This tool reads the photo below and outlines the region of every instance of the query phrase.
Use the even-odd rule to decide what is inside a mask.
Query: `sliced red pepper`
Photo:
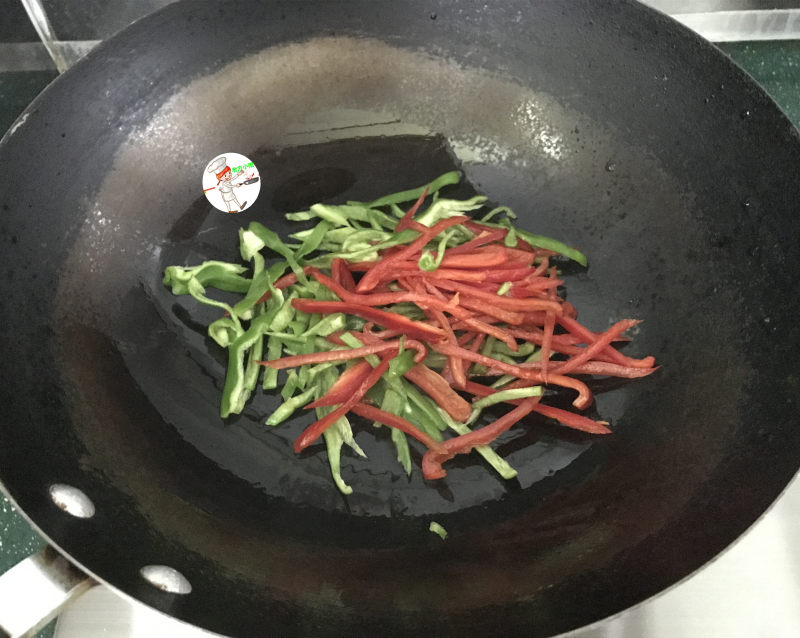
[[[623,366],[611,362],[595,360],[580,364],[572,370],[572,374],[616,377],[621,378],[641,378],[649,375],[660,368],[657,366],[647,368]],[[541,369],[541,362],[530,362],[519,364],[524,367],[534,369]]]
[[[603,350],[603,353],[607,355],[610,361],[624,366],[635,367],[649,368],[653,366],[655,362],[654,358],[650,356],[642,359],[634,359],[626,356],[608,344]],[[586,344],[590,344],[597,340],[599,336],[592,332],[570,317],[562,316],[558,318],[558,322],[571,333],[579,338]]]
[[[385,357],[378,366],[371,370],[351,396],[337,408],[327,415],[316,421],[307,427],[295,441],[293,448],[296,454],[300,452],[312,443],[329,427],[353,408],[357,404],[370,388],[372,388],[389,368],[391,357]]]
[[[508,232],[508,229],[491,229],[487,228],[478,233],[478,236],[458,246],[447,249],[447,255],[454,255],[473,252],[478,247],[497,241],[504,239]]]
[[[608,434],[612,431],[607,427],[608,423],[604,421],[596,421],[581,415],[558,408],[539,403],[533,409],[533,411],[558,421],[562,424],[568,427],[593,434]]]
[[[641,322],[637,320],[626,319],[616,323],[603,333],[592,343],[584,348],[580,353],[573,356],[565,362],[557,364],[552,371],[559,374],[567,374],[571,372],[580,365],[589,361],[599,353],[604,352],[614,339],[623,332]]]
[[[456,216],[440,221],[423,233],[409,245],[398,252],[384,258],[368,270],[356,286],[356,292],[367,292],[375,287],[385,273],[392,271],[396,262],[401,262],[416,255],[435,237],[446,229],[464,222],[469,218],[462,216]]]
[[[445,335],[442,329],[419,321],[414,321],[399,314],[385,311],[369,306],[346,302],[328,301],[319,301],[297,298],[291,302],[294,308],[303,312],[324,314],[341,313],[355,315],[374,322],[386,328],[400,330],[410,337],[423,339],[434,342],[443,339]]]
[[[297,283],[297,276],[293,271],[276,280],[273,287],[277,289],[284,289]],[[262,303],[270,298],[271,293],[268,290],[256,303]],[[311,272],[312,268],[311,266],[305,266],[302,270],[307,275]]]
[[[399,343],[395,341],[369,345],[357,348],[352,348],[288,356],[279,359],[256,361],[261,364],[277,370],[309,364],[314,364],[335,361],[345,361],[399,348]],[[422,345],[413,340],[411,347],[415,344]]]
[[[463,422],[469,417],[471,410],[469,403],[458,394],[442,376],[422,363],[418,363],[407,371],[404,376],[424,391],[446,412],[454,419]]]
[[[491,305],[485,301],[471,296],[463,295],[459,295],[459,305],[464,308],[478,312],[482,312],[508,324],[515,325],[520,325],[524,320],[524,315],[518,312],[504,308]],[[452,313],[460,319],[462,317]]]
[[[518,282],[523,280],[534,272],[534,269],[526,266],[515,268],[496,269],[486,273],[484,281],[489,282],[503,283],[507,281],[510,282]]]
[[[489,268],[503,265],[509,261],[508,253],[506,247],[502,246],[486,246],[469,253],[461,253],[451,254],[449,248],[445,253],[444,257],[440,266],[446,268],[461,268],[466,269]]]
[[[547,375],[550,361],[551,351],[551,344],[554,332],[555,324],[555,314],[550,311],[545,311],[545,320],[541,345],[540,359],[541,363],[541,370],[545,383],[547,383]]]
[[[435,285],[440,288],[460,292],[463,306],[465,295],[486,302],[490,302],[493,306],[519,312],[547,310],[551,310],[559,316],[563,311],[559,302],[543,299],[515,299],[485,292],[473,286],[454,281],[436,280]]]
[[[306,405],[305,409],[327,406],[331,406],[343,403],[356,392],[360,385],[367,377],[372,369],[372,366],[366,360],[362,360],[349,368],[342,373],[329,389],[326,394],[313,402]]]
[[[369,293],[365,294],[350,292],[333,280],[317,270],[313,270],[311,274],[322,284],[347,303],[357,304],[367,306],[386,306],[397,303],[408,302],[414,303],[423,308],[429,308],[439,310],[452,311],[464,318],[472,315],[467,311],[462,311],[437,297],[417,291],[416,286],[406,285],[407,292]]]
[[[434,350],[444,355],[459,354],[463,359],[482,364],[491,370],[495,370],[521,378],[540,383],[545,383],[540,371],[514,364],[510,364],[479,354],[449,343],[445,340],[433,345]],[[592,394],[587,385],[576,379],[560,374],[549,374],[548,379],[548,384],[569,388],[577,391],[578,395],[573,401],[573,405],[579,409],[585,409],[592,402]]]
[[[612,431],[606,427],[608,423],[604,421],[596,421],[575,413],[543,404],[538,402],[532,410],[543,415],[557,420],[564,425],[571,428],[594,434],[608,434]],[[489,396],[498,391],[488,386],[471,382],[468,387],[467,390],[481,397]],[[511,399],[506,402],[516,405],[520,405],[525,399]],[[517,384],[509,384],[508,389],[513,385],[516,387],[524,387],[523,385]]]
[[[348,345],[341,339],[341,335],[347,331],[341,330],[332,333],[326,337],[328,341],[337,345],[344,346]]]
[[[422,232],[428,228],[413,219],[414,216],[419,209],[425,198],[427,196],[428,188],[426,187],[416,202],[404,215],[400,220],[395,228],[396,233],[401,231],[406,228],[410,228]]]
[[[345,290],[351,291],[355,289],[355,282],[351,273],[347,266],[347,262],[340,258],[335,258],[331,265],[331,278],[334,281]],[[319,272],[313,269],[312,268],[311,272]]]
[[[444,442],[444,451],[428,450],[423,457],[422,466],[424,478],[430,480],[444,477],[446,473],[441,464],[457,455],[470,452],[475,446],[488,445],[504,432],[530,413],[538,403],[540,397],[532,397],[523,400],[519,405],[492,423],[469,433],[452,438]]]
[[[352,406],[351,411],[356,414],[362,417],[370,420],[379,422],[385,425],[399,430],[415,438],[432,450],[443,451],[443,444],[435,440],[412,423],[403,418],[396,415],[379,409],[363,402],[359,402]]]

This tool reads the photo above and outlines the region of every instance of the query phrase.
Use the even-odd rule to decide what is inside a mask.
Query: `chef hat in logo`
[[[209,165],[207,169],[208,173],[215,173],[217,178],[220,179],[223,175],[231,170],[226,164],[226,158],[224,155],[213,160]]]

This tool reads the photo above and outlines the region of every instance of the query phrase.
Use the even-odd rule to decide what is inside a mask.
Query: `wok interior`
[[[223,601],[246,635],[268,627],[392,632],[423,627],[445,634],[487,632],[500,620],[542,636],[595,620],[659,591],[709,559],[746,527],[783,485],[792,460],[776,460],[774,474],[749,481],[783,445],[795,445],[783,407],[790,390],[780,369],[765,368],[762,356],[776,330],[789,326],[794,299],[776,310],[765,282],[779,288],[780,249],[746,259],[753,246],[779,245],[785,207],[762,211],[775,185],[750,170],[759,163],[757,147],[747,159],[715,151],[759,138],[726,120],[703,120],[698,77],[679,79],[675,97],[659,93],[661,113],[625,100],[626,80],[599,87],[568,58],[561,71],[545,53],[491,74],[466,62],[362,38],[338,36],[274,46],[210,73],[204,70],[125,136],[93,197],[73,203],[67,258],[42,265],[55,291],[48,348],[24,353],[58,377],[56,403],[68,409],[57,427],[31,417],[28,445],[39,453],[48,437],[61,437],[76,449],[77,467],[68,456],[41,461],[40,478],[88,483],[98,508],[97,525],[110,525],[126,552],[98,540],[90,529],[65,527],[21,478],[15,486],[22,505],[83,564],[127,592],[180,617],[219,631],[229,630],[208,601]],[[289,443],[301,422],[268,431],[261,423],[275,398],[258,397],[242,416],[224,424],[216,414],[223,364],[203,336],[209,316],[159,285],[164,265],[237,258],[236,229],[255,218],[285,234],[282,212],[318,200],[367,199],[422,183],[456,165],[471,188],[515,209],[523,228],[562,239],[589,254],[590,268],[566,276],[567,295],[586,324],[598,331],[622,316],[645,319],[628,353],[654,354],[662,368],[654,377],[597,394],[596,413],[612,422],[614,435],[597,440],[531,420],[503,442],[521,480],[503,483],[475,459],[451,464],[446,480],[424,486],[418,467],[409,481],[395,465],[385,437],[359,433],[359,442],[371,441],[369,462],[346,458],[344,473],[356,492],[346,500],[335,491],[320,449],[295,459]],[[208,159],[230,150],[255,159],[263,179],[259,201],[243,215],[224,215],[205,207],[199,192],[200,175]],[[188,575],[196,591],[184,600],[164,602],[135,576],[143,561],[170,563]],[[433,518],[449,529],[446,544],[425,530]],[[96,180],[91,161],[73,172],[75,182]],[[709,150],[686,119],[670,119],[679,111],[715,141]],[[649,82],[651,70],[634,68],[631,78]],[[46,368],[51,353],[60,364]]]
[[[690,498],[724,453],[748,370],[737,350],[728,311],[715,318],[720,355],[731,359],[724,372],[696,370],[678,375],[698,343],[672,340],[674,316],[684,316],[683,331],[701,333],[679,282],[689,276],[687,256],[694,250],[700,263],[704,234],[697,226],[684,185],[667,174],[648,150],[625,142],[607,124],[591,120],[509,80],[375,42],[337,38],[269,50],[188,86],[164,106],[148,129],[131,137],[120,151],[94,205],[97,221],[83,226],[59,297],[67,331],[64,346],[80,398],[79,429],[93,462],[110,470],[146,514],[167,519],[163,495],[152,491],[152,479],[134,469],[151,464],[152,436],[179,450],[181,465],[198,464],[195,492],[203,507],[222,485],[261,511],[248,514],[261,534],[274,530],[315,546],[343,548],[401,547],[428,543],[427,525],[434,517],[465,543],[476,534],[511,536],[504,542],[536,547],[537,560],[574,543],[585,548],[556,570],[538,569],[528,587],[542,587],[604,563],[658,528]],[[520,479],[505,483],[476,458],[453,463],[445,480],[427,483],[418,469],[407,479],[396,464],[388,438],[361,425],[358,437],[370,459],[345,458],[345,479],[354,485],[354,495],[344,498],[333,486],[321,444],[297,459],[290,444],[311,415],[275,429],[262,424],[279,399],[277,393],[260,394],[243,414],[224,423],[217,414],[226,356],[205,337],[205,326],[215,317],[188,298],[175,299],[159,282],[165,266],[214,259],[238,261],[236,228],[256,218],[287,236],[283,213],[315,203],[309,186],[329,201],[364,199],[419,185],[454,167],[464,170],[466,185],[517,211],[522,227],[565,239],[589,253],[591,268],[567,276],[567,292],[585,322],[597,331],[628,315],[645,319],[630,350],[638,354],[655,353],[664,369],[652,379],[623,384],[597,396],[597,414],[613,422],[615,434],[607,440],[581,435],[532,419],[503,439]],[[212,210],[195,188],[197,160],[232,147],[254,158],[263,177],[261,197],[246,215],[227,216]],[[675,397],[686,396],[703,427],[674,439]],[[116,377],[119,390],[105,395],[99,424],[86,388]],[[172,528],[202,555],[219,553],[198,535]],[[246,108],[220,120],[217,113],[234,89]],[[104,369],[84,353],[98,345],[118,352]],[[212,505],[215,518],[242,517],[224,498]],[[495,559],[509,569],[519,558],[511,551]],[[110,448],[108,427],[113,427],[124,446]],[[512,592],[481,592],[498,604]],[[345,591],[349,577],[342,573],[332,586]],[[690,399],[698,386],[707,388],[702,402]],[[542,529],[558,541],[541,542]],[[88,271],[84,255],[95,255]],[[169,158],[169,170],[157,158]]]

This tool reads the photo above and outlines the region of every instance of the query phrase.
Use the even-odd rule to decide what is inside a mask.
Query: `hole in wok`
[[[191,584],[186,577],[177,570],[171,567],[164,565],[149,565],[142,567],[139,571],[140,575],[149,583],[154,587],[166,593],[184,595],[191,593],[192,589]]]
[[[81,490],[70,485],[58,483],[51,485],[48,490],[51,499],[56,506],[75,517],[85,519],[92,518],[96,512],[95,506],[91,499]]]

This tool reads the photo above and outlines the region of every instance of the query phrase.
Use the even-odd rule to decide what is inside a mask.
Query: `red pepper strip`
[[[428,229],[425,226],[414,220],[413,217],[419,209],[425,198],[427,196],[428,188],[426,187],[416,202],[404,215],[400,220],[395,228],[395,232],[399,233],[401,231],[406,228],[411,228],[421,232]]]
[[[357,348],[319,352],[284,357],[279,359],[256,361],[256,363],[278,370],[308,364],[313,364],[334,361],[344,361],[399,348],[399,341],[377,343]],[[422,361],[428,352],[425,346],[418,341],[408,338],[405,342],[405,347],[417,350],[415,361]]]
[[[497,392],[498,390],[489,386],[472,381],[468,381],[464,390],[479,397],[484,397],[489,396]],[[523,400],[521,399],[511,399],[506,402],[517,405]]]
[[[463,359],[482,364],[491,370],[495,370],[521,378],[540,383],[545,383],[540,372],[514,364],[509,364],[471,351],[443,341],[431,346],[434,350],[444,355],[457,354]],[[576,379],[559,374],[549,374],[547,383],[576,390],[579,394],[572,403],[577,409],[585,409],[591,403],[592,395],[587,385]]]
[[[543,257],[540,263],[536,266],[534,271],[531,277],[538,277],[543,275],[549,268],[549,257]]]
[[[472,252],[477,248],[496,241],[501,240],[505,237],[508,231],[507,229],[487,229],[483,231],[479,232],[478,236],[458,246],[447,249],[446,255],[451,256]]]
[[[562,303],[563,315],[572,319],[576,319],[578,314],[576,309],[569,301],[565,301]]]
[[[400,330],[411,337],[432,341],[438,341],[446,336],[440,328],[418,321],[411,320],[402,315],[377,309],[370,306],[352,303],[333,301],[319,301],[297,298],[291,302],[294,308],[303,312],[325,314],[340,313],[351,314],[376,323],[386,328]]]
[[[467,281],[480,283],[484,281],[489,273],[489,271],[473,270],[450,268],[439,268],[436,270],[427,272],[423,271],[419,273],[422,277],[436,279],[449,279],[461,281]]]
[[[539,403],[532,410],[544,416],[558,420],[560,423],[568,427],[593,434],[608,434],[612,431],[607,427],[607,422],[603,421],[595,421],[584,416],[565,410]]]
[[[449,379],[452,375],[453,382],[456,387],[462,388],[466,380],[466,375],[462,361],[458,357],[450,356],[443,372]],[[434,310],[425,310],[425,315],[439,323],[446,335],[446,338],[450,343],[457,344],[457,339],[451,327],[449,322],[442,311],[433,309]],[[423,283],[416,279],[409,279],[405,284],[416,293],[420,294],[424,294],[425,287]]]
[[[345,331],[341,330],[330,334],[326,338],[328,341],[337,345],[346,346],[346,342],[342,341],[341,336]]]
[[[623,378],[641,378],[649,375],[659,369],[659,365],[651,368],[642,368],[623,366],[614,363],[594,360],[579,365],[572,370],[572,374],[577,374],[599,376],[605,376]],[[541,365],[540,362],[530,362],[519,364],[524,367],[534,369],[540,369]]]
[[[531,275],[534,271],[534,269],[529,267],[521,267],[519,268],[515,268],[497,269],[487,272],[484,281],[489,282],[503,283],[507,281],[514,282],[524,281],[527,276]]]
[[[518,312],[490,305],[484,300],[479,299],[467,296],[459,296],[459,303],[460,307],[471,310],[484,313],[494,317],[499,320],[508,324],[515,325],[520,325],[524,320],[524,315]],[[453,311],[452,315],[459,319],[463,316]],[[463,319],[469,319],[469,315]],[[499,298],[496,294],[494,298]],[[471,316],[476,313],[470,313]]]
[[[585,347],[581,353],[574,356],[565,362],[560,363],[553,368],[553,372],[561,374],[567,374],[571,372],[578,366],[591,360],[599,353],[604,351],[610,345],[614,338],[630,328],[641,322],[637,320],[628,319],[617,322],[607,330],[595,341]]]
[[[292,272],[276,280],[273,286],[278,289],[284,289],[292,285],[297,283],[297,275]],[[262,303],[270,297],[271,293],[268,291],[255,303]],[[313,267],[310,266],[303,267],[303,271],[307,276]]]
[[[513,351],[518,351],[518,344],[512,335],[507,330],[492,325],[475,318],[468,318],[460,321],[466,326],[485,335],[493,336],[501,341]],[[455,330],[455,324],[451,324]]]
[[[483,314],[473,315],[472,319],[483,322],[487,324],[494,324],[499,323],[499,319]],[[469,326],[465,323],[465,320],[458,320],[452,324],[453,330],[463,330],[468,329]]]
[[[509,256],[509,260],[515,263],[522,263],[530,267],[538,254],[529,249],[509,248],[507,246],[506,250]]]
[[[469,433],[451,438],[443,443],[444,451],[432,450],[427,451],[423,457],[422,466],[424,478],[431,480],[444,477],[446,473],[441,464],[457,455],[469,452],[476,446],[489,444],[532,411],[539,401],[539,397],[532,397],[523,400],[519,405],[492,423]]]
[[[543,277],[538,277],[534,279],[529,279],[515,283],[514,289],[522,296],[531,296],[541,292],[548,292],[555,291],[559,286],[563,284],[563,280]]]
[[[450,254],[450,248],[446,251],[440,267],[447,268],[475,269],[480,268],[488,268],[498,266],[507,263],[509,259],[506,247],[502,246],[486,246],[469,253],[464,253]]]
[[[383,330],[377,331],[373,330],[374,324],[373,322],[367,322],[362,330],[362,334],[378,339],[383,340],[400,336],[403,334],[397,330]]]
[[[467,295],[484,302],[484,311],[491,315],[486,308],[486,302],[491,302],[492,306],[520,312],[544,310],[551,310],[559,316],[563,311],[559,302],[542,299],[514,299],[485,292],[475,287],[454,281],[436,280],[434,283],[437,287],[462,293],[461,302],[465,306],[464,296]]]
[[[448,360],[452,373],[455,384],[457,388],[463,388],[466,381],[466,375],[463,360],[456,356],[450,356]],[[441,311],[431,311],[433,315],[441,326],[447,335],[447,340],[452,344],[457,345],[457,339],[447,319]]]
[[[497,322],[500,317],[482,317],[466,316],[462,318],[461,313],[451,312],[452,315],[460,320],[457,322],[451,322],[451,327],[453,330],[460,329],[469,329],[493,336],[499,339],[511,349],[515,351],[518,349],[518,345],[512,335],[508,332],[489,323],[491,321]],[[442,298],[445,296],[431,283],[423,279],[423,283],[428,290]],[[510,314],[505,316],[506,322],[515,322],[518,320],[516,316]],[[458,292],[453,299],[460,303],[459,294]],[[485,311],[485,304],[479,309]]]
[[[420,362],[407,371],[404,376],[423,390],[449,415],[456,420],[463,422],[469,417],[471,411],[469,403],[459,395],[443,377]]]
[[[300,452],[313,442],[329,427],[353,408],[361,399],[371,387],[375,385],[384,373],[388,371],[391,358],[387,356],[383,358],[380,364],[370,371],[355,391],[344,403],[327,415],[316,421],[307,427],[295,441],[293,448],[296,454]],[[396,346],[393,353],[397,352]]]
[[[361,262],[350,262],[348,265],[349,270],[352,272],[365,272],[369,270],[376,265],[377,262],[373,261],[365,261]]]
[[[610,361],[623,366],[649,368],[653,366],[655,362],[654,357],[650,356],[640,359],[636,359],[628,357],[609,345],[603,349],[603,353],[607,355]],[[571,333],[579,338],[588,345],[597,340],[599,336],[589,330],[573,319],[565,316],[558,317],[558,322]]]
[[[545,384],[547,383],[549,363],[551,352],[551,344],[555,326],[555,315],[550,311],[546,311],[540,355],[541,370]]]
[[[362,360],[343,372],[329,389],[326,394],[313,402],[306,405],[304,409],[335,405],[343,403],[356,391],[372,370],[372,366],[366,360]]]
[[[481,333],[477,333],[472,343],[468,349],[473,352],[478,352],[484,341],[487,334]]]
[[[393,275],[399,272],[412,272],[416,274],[422,274],[433,275],[443,269],[465,270],[487,268],[492,268],[506,264],[508,260],[503,246],[494,250],[477,252],[470,254],[459,254],[451,257],[446,253],[438,269],[433,271],[421,271],[417,261],[404,261],[396,263],[391,270],[381,275],[381,281],[394,279]],[[362,263],[355,263],[355,269],[362,269]],[[476,275],[464,273],[466,277]],[[364,267],[365,271],[369,269]]]
[[[374,288],[384,274],[393,271],[395,264],[411,258],[421,251],[432,239],[448,228],[461,223],[469,219],[465,216],[455,216],[450,218],[441,220],[426,231],[421,233],[419,237],[410,244],[398,252],[391,255],[374,264],[372,268],[368,270],[356,286],[356,292],[366,292]]]
[[[463,333],[465,334],[460,335],[457,339],[456,343],[461,346],[465,348],[466,344],[473,340],[478,335],[468,332]]]
[[[545,379],[545,383],[547,383],[547,376],[549,365],[551,343],[554,334],[555,326],[555,316],[551,311],[546,311],[543,332],[543,342],[541,348],[540,360],[542,363],[542,372]],[[540,278],[546,281],[561,283],[557,278],[557,269],[553,266],[549,271],[549,278]],[[551,300],[557,300],[557,295],[554,287],[548,289],[547,294]]]
[[[497,318],[511,324],[520,324],[524,318],[521,314],[502,309],[492,308],[487,308],[485,303],[474,301],[467,301],[464,308],[435,296],[416,291],[417,287],[402,278],[398,278],[398,282],[409,291],[407,292],[371,293],[363,294],[350,292],[346,290],[330,278],[314,269],[311,274],[322,284],[341,298],[344,302],[366,306],[384,306],[404,302],[411,302],[424,309],[440,310],[447,312],[460,319],[468,319],[474,314],[466,308],[472,308],[495,314]],[[404,316],[394,313],[387,313],[393,316],[400,317],[408,321]],[[393,327],[374,319],[378,323],[387,328]],[[363,316],[367,319],[374,318]],[[375,312],[385,312],[376,310]]]
[[[359,402],[352,406],[351,411],[359,416],[372,421],[376,421],[399,430],[417,439],[427,447],[432,450],[443,451],[443,444],[435,440],[406,419],[361,402]]]
[[[572,356],[581,354],[585,349],[577,346],[576,343],[583,343],[572,335],[568,334],[553,334],[550,347],[552,351]],[[543,332],[537,328],[530,330],[526,330],[514,328],[508,328],[508,333],[513,337],[522,339],[541,346],[544,336]],[[612,363],[604,352],[600,352],[594,356],[595,361]],[[459,325],[454,325],[454,329],[459,329]],[[620,341],[619,336],[612,341]],[[621,368],[626,368],[630,366],[618,366]],[[539,367],[538,364],[533,367]]]
[[[352,275],[347,267],[346,261],[340,258],[335,258],[332,263],[331,268],[331,278],[344,289],[351,291],[355,289],[355,282]]]

